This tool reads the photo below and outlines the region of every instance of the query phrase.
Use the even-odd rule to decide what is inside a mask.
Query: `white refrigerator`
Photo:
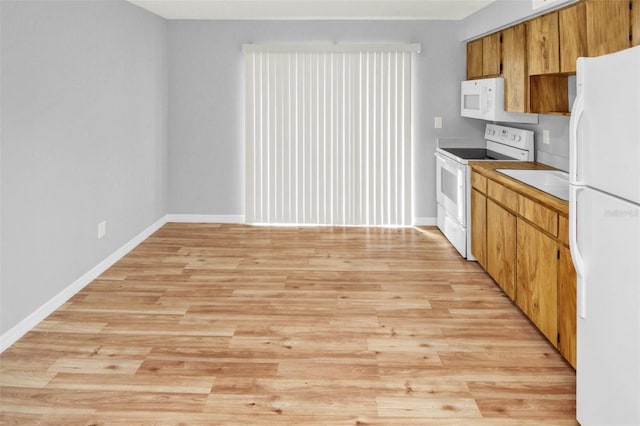
[[[615,53],[593,58],[579,58],[577,64],[577,92],[570,123],[570,246],[577,273],[577,420],[583,425],[640,425],[640,46]]]

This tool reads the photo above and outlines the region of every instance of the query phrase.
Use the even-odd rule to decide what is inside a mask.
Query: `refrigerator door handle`
[[[576,304],[577,314],[579,318],[586,318],[586,288],[585,281],[586,273],[584,261],[579,249],[577,238],[578,229],[577,228],[577,209],[578,193],[585,189],[571,184],[569,198],[569,241],[570,251],[576,272],[577,278],[577,285]]]
[[[570,127],[569,131],[570,145],[570,181],[572,184],[583,185],[585,184],[582,182],[578,181],[578,134],[579,126],[584,110],[584,98],[581,90],[578,90],[578,93],[574,102],[570,119]]]

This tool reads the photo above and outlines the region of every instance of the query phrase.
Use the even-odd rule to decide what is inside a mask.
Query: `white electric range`
[[[452,145],[451,141],[439,139],[435,154],[437,166],[437,225],[443,233],[466,260],[476,260],[471,253],[471,214],[470,209],[471,187],[470,179],[471,175],[471,170],[468,164],[469,160],[504,161],[534,161],[534,135],[532,131],[502,126],[494,124],[486,124],[485,139],[479,143],[470,143],[466,146],[458,146],[464,143],[457,142],[456,146],[447,146],[447,142]]]

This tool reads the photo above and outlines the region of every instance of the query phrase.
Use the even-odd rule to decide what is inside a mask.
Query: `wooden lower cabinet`
[[[572,366],[576,368],[576,275],[568,245],[568,218],[565,212],[559,212],[543,203],[474,170],[471,177],[472,190],[471,197],[471,241],[472,253],[497,284],[508,295]]]
[[[558,307],[557,299],[558,255],[558,242],[547,235],[521,219],[517,220],[517,256],[516,303],[547,338],[557,347],[558,317],[557,313]]]
[[[577,331],[576,322],[576,283],[577,279],[576,274],[571,257],[570,250],[564,246],[560,246],[559,250],[558,271],[558,287],[557,291],[558,305],[558,334],[557,338],[558,342],[558,349],[565,359],[575,368],[576,366],[576,335]]]
[[[486,270],[511,299],[515,301],[516,293],[516,288],[515,284],[516,276],[516,216],[490,199],[487,200],[486,215],[486,239],[487,243],[486,262]]]
[[[485,270],[487,269],[486,258],[487,231],[486,227],[487,223],[487,203],[486,196],[477,190],[472,188],[471,197],[471,252],[478,262]]]
[[[640,45],[640,0],[632,0],[631,3],[631,45],[636,46]]]

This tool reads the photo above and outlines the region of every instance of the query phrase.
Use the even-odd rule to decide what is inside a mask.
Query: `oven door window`
[[[441,183],[442,181],[441,190],[443,193],[451,202],[456,203],[458,202],[458,175],[453,173],[456,172],[446,168],[442,168],[441,171]]]
[[[466,183],[465,166],[454,161],[438,155],[437,165],[437,201],[449,215],[456,219],[460,225],[466,226],[465,208],[464,204],[465,200],[465,185]]]

